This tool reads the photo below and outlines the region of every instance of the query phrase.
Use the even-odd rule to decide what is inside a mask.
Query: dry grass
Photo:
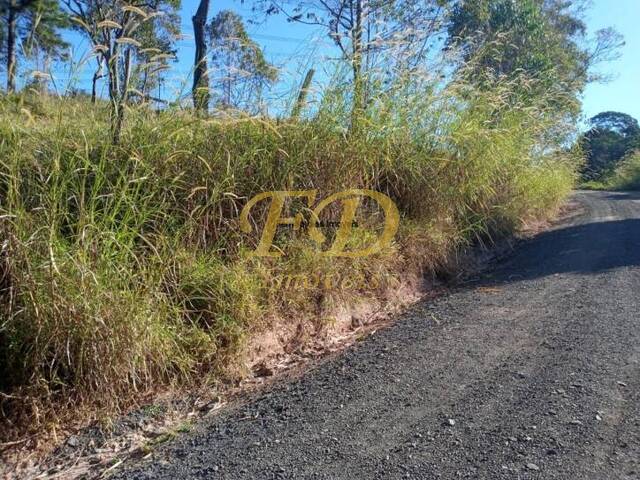
[[[167,111],[157,115],[144,109],[130,111],[128,125],[118,146],[111,145],[105,112],[80,100],[19,96],[0,101],[0,230],[2,237],[0,300],[0,401],[4,435],[10,437],[47,428],[82,412],[118,412],[143,392],[167,386],[186,386],[232,380],[244,374],[242,361],[249,336],[269,328],[271,315],[294,315],[317,323],[328,306],[383,294],[384,285],[366,289],[356,282],[319,283],[291,292],[278,287],[278,277],[303,273],[365,279],[382,279],[383,284],[410,272],[437,272],[460,247],[512,231],[529,219],[550,215],[571,189],[575,178],[575,157],[561,152],[561,139],[549,139],[547,132],[561,121],[543,107],[502,108],[501,96],[511,92],[507,83],[489,93],[461,94],[456,85],[432,95],[382,95],[367,113],[365,134],[347,134],[336,103],[325,105],[314,118],[291,123],[259,118],[201,119],[183,111]],[[395,200],[403,216],[397,242],[387,251],[364,259],[327,259],[313,254],[304,238],[279,235],[278,244],[289,253],[283,260],[257,259],[246,254],[255,246],[256,236],[240,234],[237,215],[247,199],[262,191],[317,189],[322,197],[346,188],[367,188],[384,192]],[[366,242],[368,234],[362,230],[357,241]],[[264,211],[257,210],[253,220],[258,223]]]

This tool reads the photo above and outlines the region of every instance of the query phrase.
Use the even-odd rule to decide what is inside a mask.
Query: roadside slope
[[[350,479],[373,478],[638,478],[640,470],[640,336],[638,309],[640,298],[640,195],[602,192],[578,193],[585,214],[522,245],[510,260],[485,276],[435,301],[417,305],[390,328],[375,335],[335,359],[328,360],[301,379],[278,386],[200,426],[198,430],[157,451],[144,463],[118,474],[118,478],[339,478]]]

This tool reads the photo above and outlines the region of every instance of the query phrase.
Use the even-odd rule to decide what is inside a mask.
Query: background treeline
[[[475,242],[485,243],[553,213],[574,185],[582,162],[578,151],[567,147],[576,143],[581,91],[594,78],[592,65],[612,55],[621,39],[609,29],[588,38],[580,2],[547,0],[399,1],[384,0],[258,1],[254,4],[258,16],[280,15],[321,28],[340,53],[339,59],[324,66],[335,73],[315,81],[310,70],[291,91],[288,108],[264,115],[265,91],[279,76],[249,36],[240,17],[228,10],[210,20],[207,0],[201,1],[193,19],[197,45],[189,102],[183,97],[157,111],[151,88],[171,66],[173,41],[179,26],[177,1],[134,2],[89,0],[49,1],[12,0],[1,3],[3,51],[7,59],[7,92],[0,101],[0,410],[6,434],[41,429],[83,412],[115,412],[143,394],[162,388],[236,380],[247,373],[244,358],[248,338],[278,326],[278,318],[298,322],[301,342],[328,326],[336,306],[386,297],[390,289],[410,276],[433,275],[451,268],[458,251]],[[241,234],[237,215],[248,199],[263,191],[317,189],[321,198],[348,187],[381,190],[395,200],[403,216],[396,243],[384,253],[361,259],[328,258],[315,255],[307,237],[281,233],[276,245],[288,254],[279,260],[250,257],[257,236]],[[20,56],[37,55],[45,63],[63,60],[64,28],[75,28],[91,41],[95,78],[106,77],[108,97],[53,94],[46,68],[37,71],[37,84],[14,93]],[[362,290],[360,284],[316,285],[289,292],[271,288],[277,275],[302,272],[384,278],[376,290]],[[378,213],[372,206],[359,212],[359,228],[349,248],[369,243],[373,234],[368,228]],[[265,209],[256,209],[252,219],[259,231]]]
[[[603,112],[590,119],[589,123],[590,129],[579,138],[579,142],[584,151],[585,159],[582,176],[585,181],[584,185],[593,188],[624,189],[635,189],[640,187],[640,127],[637,120],[626,114],[618,112]]]

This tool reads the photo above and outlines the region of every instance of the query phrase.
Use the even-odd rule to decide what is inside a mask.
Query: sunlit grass
[[[435,94],[406,91],[403,86],[380,95],[367,112],[362,133],[350,133],[340,112],[347,111],[338,94],[312,118],[289,122],[260,118],[201,119],[179,110],[158,113],[132,107],[120,143],[113,146],[104,108],[79,100],[22,95],[0,101],[0,229],[2,236],[0,299],[0,389],[10,394],[2,410],[14,422],[22,415],[34,429],[67,415],[78,403],[117,412],[139,393],[162,386],[214,382],[242,376],[245,341],[256,332],[269,328],[269,319],[278,314],[316,321],[335,304],[383,295],[385,281],[368,290],[357,282],[332,284],[320,282],[301,289],[276,288],[279,276],[301,273],[394,281],[410,273],[435,272],[461,247],[514,231],[526,221],[552,214],[574,185],[576,159],[546,135],[558,120],[542,106],[500,109],[511,88],[505,83],[491,92],[463,92],[456,84]],[[314,255],[304,238],[280,239],[288,254],[283,260],[257,259],[248,255],[257,238],[240,233],[237,216],[248,199],[262,191],[316,189],[323,196],[348,188],[366,188],[384,192],[395,200],[404,218],[394,246],[384,252],[364,259],[331,259]],[[259,223],[261,212],[258,208],[254,220]],[[356,241],[366,243],[366,232]]]

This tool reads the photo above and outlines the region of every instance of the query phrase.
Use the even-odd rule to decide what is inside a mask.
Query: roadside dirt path
[[[370,479],[383,478],[444,479],[467,478],[494,479],[639,479],[640,471],[640,195],[623,193],[580,193],[576,195],[585,213],[520,245],[511,258],[483,276],[434,301],[416,305],[393,326],[369,338],[338,357],[322,363],[300,379],[277,386],[226,412],[155,452],[150,459],[117,474],[122,479]]]

